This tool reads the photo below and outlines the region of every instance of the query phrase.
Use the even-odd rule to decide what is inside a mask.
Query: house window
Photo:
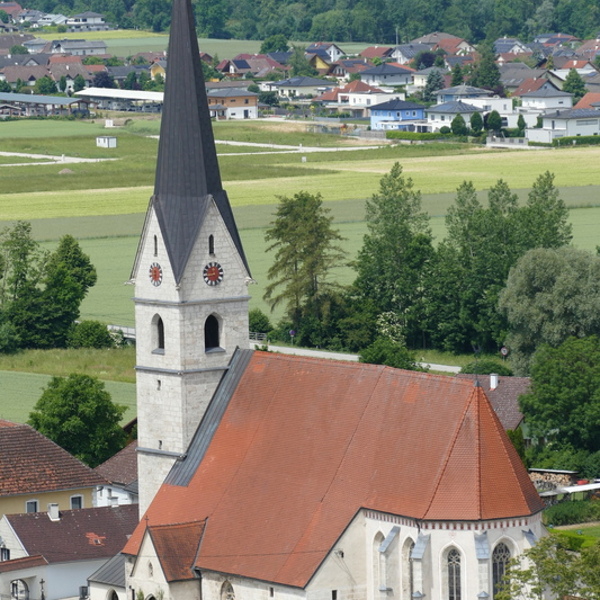
[[[244,103],[247,104],[249,104],[249,100],[247,97],[245,100],[244,98]]]
[[[499,590],[500,584],[505,573],[509,562],[511,558],[511,554],[508,548],[504,543],[500,543],[495,548],[492,554],[492,564],[493,586],[493,594],[494,598]]]
[[[456,549],[452,549],[448,552],[447,559],[448,589],[448,600],[461,600],[461,561],[460,554]]]
[[[0,548],[0,562],[2,562],[10,560],[10,549],[5,547],[1,547],[3,548]]]
[[[75,510],[83,508],[83,497],[80,495],[76,495],[71,497],[70,502],[71,509]]]
[[[11,581],[10,585],[11,593],[11,598],[17,600],[29,600],[29,590],[27,585],[24,580],[19,579]]]
[[[219,323],[217,319],[214,315],[210,315],[206,320],[204,329],[205,339],[205,350],[208,351],[220,347],[219,340]]]
[[[331,596],[331,600],[336,600],[338,599],[338,595],[337,590],[332,590]]]
[[[38,512],[38,501],[36,500],[30,500],[26,502],[26,512],[29,513],[33,513]]]
[[[154,315],[151,326],[152,332],[152,345],[153,349],[152,352],[158,354],[164,354],[165,345],[164,330],[164,324],[162,318],[158,315]]]

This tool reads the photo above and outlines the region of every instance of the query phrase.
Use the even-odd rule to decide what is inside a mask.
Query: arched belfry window
[[[461,600],[461,556],[457,549],[452,548],[447,555],[448,592],[447,600]]]
[[[507,569],[511,556],[509,548],[503,543],[499,543],[494,549],[492,556],[493,593],[494,598],[499,590],[500,584]]]
[[[154,353],[164,353],[165,347],[165,337],[164,324],[162,319],[157,313],[152,320],[152,347]]]
[[[215,253],[214,240],[214,236],[211,234],[208,239],[209,253],[210,255],[214,255]]]
[[[213,315],[209,315],[206,320],[204,328],[205,346],[205,352],[220,347],[219,332],[219,323],[217,318]]]

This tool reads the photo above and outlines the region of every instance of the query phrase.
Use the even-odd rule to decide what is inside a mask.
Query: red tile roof
[[[180,524],[147,527],[160,561],[167,582],[186,580],[193,576],[192,570],[205,526],[205,521]]]
[[[537,78],[531,78],[525,79],[513,93],[512,96],[520,96],[526,93],[537,91],[546,84],[548,83],[548,79],[541,77]]]
[[[138,506],[134,504],[112,507],[100,507],[85,509],[61,511],[59,520],[52,521],[46,512],[5,515],[10,525],[29,554],[42,556],[50,563],[109,558],[120,552],[138,522]]]
[[[600,92],[587,92],[579,101],[573,108],[578,109],[582,108],[593,109],[600,105]]]
[[[363,50],[359,55],[361,57],[370,59],[377,58],[384,58],[390,55],[393,49],[392,47],[382,46],[372,46]]]
[[[0,562],[0,573],[5,573],[28,568],[35,568],[47,565],[48,561],[42,556],[38,555],[33,555],[7,561]]]
[[[0,496],[37,493],[81,488],[107,484],[106,480],[49,439],[27,425],[0,421]]]
[[[398,370],[380,366],[295,357],[259,352],[252,354],[215,433],[188,485],[163,484],[147,513],[149,526],[207,521],[195,566],[303,588],[361,507],[422,520],[485,520],[531,515],[544,507],[482,389],[458,378]],[[141,522],[124,552],[137,554],[146,521]]]
[[[137,457],[136,449],[137,447],[137,441],[133,441],[116,454],[100,465],[95,468],[96,472],[111,483],[116,484],[127,485],[138,480]]]

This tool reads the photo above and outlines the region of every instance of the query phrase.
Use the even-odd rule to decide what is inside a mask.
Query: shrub
[[[548,508],[544,512],[544,520],[547,524],[551,524],[555,526],[560,526],[588,522],[594,520],[597,512],[590,501],[578,500],[572,501],[564,501]]]
[[[67,346],[71,348],[111,348],[115,346],[115,342],[106,325],[98,321],[88,320],[76,324],[72,327],[67,340]]]
[[[440,139],[440,137],[445,137],[440,134],[450,133],[450,129],[448,128],[447,132],[440,131],[439,133],[423,133],[403,131],[394,130],[390,131],[386,131],[386,139],[420,140],[423,141]]]
[[[440,133],[445,134],[450,134],[451,132],[451,128],[447,126],[442,126],[440,129]]]
[[[388,338],[379,337],[369,346],[360,352],[359,360],[364,363],[381,364],[392,367],[413,370],[424,370],[416,363],[415,354],[407,349],[405,345],[394,341]]]
[[[595,136],[574,136],[558,138],[553,140],[552,145],[560,147],[560,146],[583,145],[596,145],[600,144],[600,136]]]
[[[250,332],[261,333],[269,333],[273,328],[267,315],[257,308],[255,308],[249,311],[249,328]]]
[[[512,376],[513,374],[512,370],[505,365],[496,361],[488,359],[481,360],[470,362],[461,369],[461,373],[474,374],[497,374],[503,376]]]

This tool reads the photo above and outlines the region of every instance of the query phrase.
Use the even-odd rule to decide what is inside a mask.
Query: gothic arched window
[[[162,318],[158,315],[154,315],[152,322],[152,345],[154,353],[164,353],[165,345],[164,324]]]
[[[453,548],[448,552],[447,557],[448,589],[448,600],[461,600],[461,557],[459,552]]]
[[[495,548],[492,554],[492,564],[493,586],[493,595],[495,596],[499,590],[499,586],[507,569],[508,563],[511,558],[511,553],[507,546],[503,543],[499,543]]]
[[[230,582],[226,581],[222,584],[220,596],[222,600],[235,600],[235,594],[232,586]]]
[[[205,351],[216,348],[220,348],[219,337],[219,323],[217,319],[214,315],[210,315],[206,320],[204,328],[205,342]]]

